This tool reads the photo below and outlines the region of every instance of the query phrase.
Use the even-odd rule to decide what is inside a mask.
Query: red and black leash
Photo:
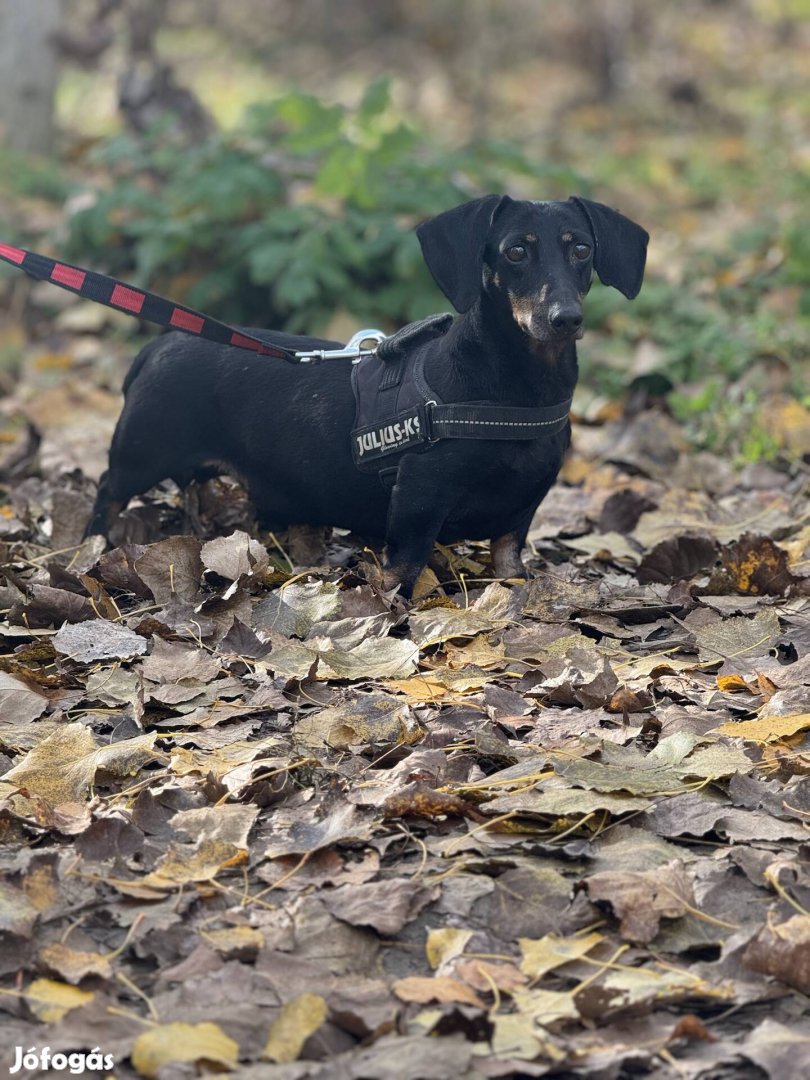
[[[216,320],[200,312],[108,276],[54,260],[40,254],[0,243],[0,259],[22,270],[35,279],[49,282],[85,298],[155,324],[189,333],[218,343],[252,351],[260,355],[275,357],[293,363],[300,362],[296,353],[274,344],[267,343],[248,333]]]

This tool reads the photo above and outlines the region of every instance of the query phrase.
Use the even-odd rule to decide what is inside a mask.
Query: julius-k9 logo
[[[415,414],[355,435],[357,459],[369,456],[378,456],[387,452],[405,447],[411,443],[421,441],[419,417]]]

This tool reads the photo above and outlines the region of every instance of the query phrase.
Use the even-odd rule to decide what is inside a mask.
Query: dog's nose
[[[551,306],[548,317],[551,325],[555,330],[561,333],[574,334],[581,328],[583,320],[582,310],[580,306],[572,303],[566,304],[557,303]]]

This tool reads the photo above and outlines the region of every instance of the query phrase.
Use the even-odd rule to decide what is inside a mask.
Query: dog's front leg
[[[384,566],[384,584],[387,590],[398,586],[404,598],[410,598],[419,575],[427,563],[448,511],[446,502],[441,498],[441,493],[427,484],[403,481],[401,468],[400,475],[391,493],[388,516],[386,554]]]
[[[496,578],[527,578],[527,571],[521,557],[521,553],[525,543],[527,530],[523,529],[509,532],[490,541],[490,552]]]

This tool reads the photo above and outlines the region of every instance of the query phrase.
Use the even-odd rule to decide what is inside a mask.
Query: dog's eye
[[[582,243],[578,243],[573,247],[573,252],[576,259],[583,261],[589,257],[591,253],[591,248],[588,244]]]
[[[519,262],[525,259],[527,255],[527,251],[524,245],[513,245],[506,249],[505,254],[508,259],[513,262]]]

